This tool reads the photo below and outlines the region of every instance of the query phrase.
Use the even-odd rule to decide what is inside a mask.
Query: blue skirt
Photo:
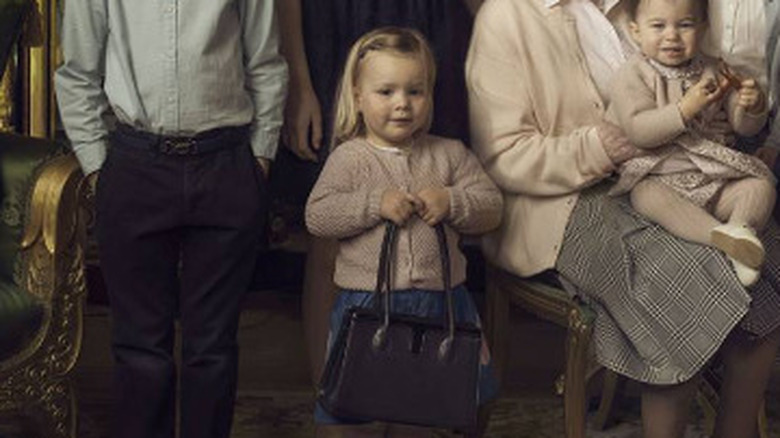
[[[391,298],[391,310],[396,313],[401,313],[416,316],[432,318],[443,317],[446,306],[446,300],[443,292],[417,289],[392,291]],[[343,317],[347,310],[352,307],[361,307],[365,308],[370,305],[373,292],[350,290],[342,290],[336,300],[331,311],[328,347],[329,352],[339,333]],[[478,310],[471,296],[463,284],[453,288],[453,309],[456,322],[470,323],[481,326]],[[483,404],[495,398],[498,393],[498,384],[492,364],[492,359],[480,363],[479,373],[478,396],[479,403]],[[363,423],[332,416],[318,402],[315,408],[314,419],[317,424],[358,424]]]

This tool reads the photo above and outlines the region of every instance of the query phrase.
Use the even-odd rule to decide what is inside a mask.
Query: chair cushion
[[[10,283],[0,280],[0,360],[4,360],[17,352],[31,340],[41,327],[43,312],[43,305],[32,295]]]

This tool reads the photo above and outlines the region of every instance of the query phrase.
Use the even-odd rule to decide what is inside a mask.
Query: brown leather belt
[[[155,134],[139,130],[124,124],[118,124],[112,135],[113,142],[118,144],[149,149],[167,155],[191,155],[204,154],[231,147],[247,142],[249,138],[249,125],[218,128],[202,132],[192,136],[168,136]]]

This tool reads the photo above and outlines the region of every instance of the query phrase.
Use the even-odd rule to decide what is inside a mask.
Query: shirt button
[[[165,8],[165,12],[171,14],[175,12],[176,8],[173,6],[169,6]]]
[[[171,97],[167,97],[169,98],[167,99],[169,103],[174,103],[176,99],[175,98],[174,96],[169,96]]]
[[[602,107],[602,104],[599,102],[594,102],[593,104],[594,108],[599,109],[603,108]]]

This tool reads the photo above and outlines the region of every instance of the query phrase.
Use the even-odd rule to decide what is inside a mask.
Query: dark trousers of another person
[[[179,385],[180,437],[185,438],[228,438],[231,429],[237,372],[237,330],[241,303],[250,282],[263,229],[267,197],[264,178],[250,150],[246,128],[228,128],[196,144],[213,146],[192,152],[161,152],[156,137],[122,128],[113,136],[107,159],[99,175],[96,198],[97,233],[102,271],[107,285],[112,315],[112,345],[116,394],[111,438],[173,438],[175,429],[177,376]],[[181,335],[181,366],[178,374],[174,356],[175,321],[178,317]],[[214,149],[215,142],[223,144]]]

